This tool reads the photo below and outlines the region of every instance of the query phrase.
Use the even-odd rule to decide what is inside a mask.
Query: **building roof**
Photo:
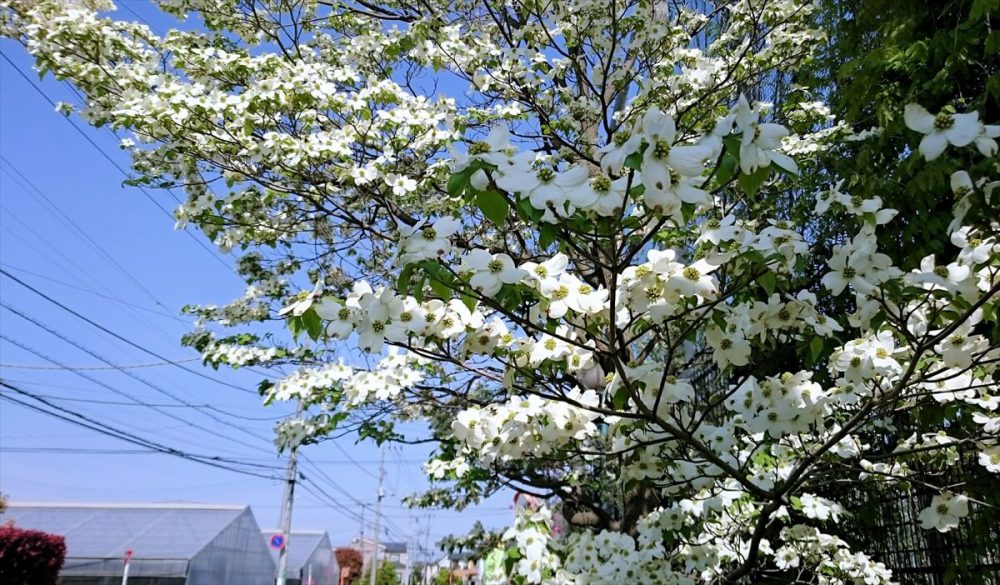
[[[387,554],[399,554],[408,552],[408,547],[406,542],[382,542],[383,552]]]
[[[287,570],[289,574],[296,573],[303,567],[318,548],[322,548],[326,555],[333,555],[329,537],[325,531],[291,531],[287,542],[288,554]],[[279,529],[261,531],[266,543],[275,534],[281,533]],[[272,557],[276,564],[278,559],[278,550],[269,547]]]
[[[71,503],[16,503],[10,503],[2,515],[4,521],[13,520],[17,526],[65,536],[68,557],[96,559],[121,559],[127,550],[133,550],[133,558],[181,560],[191,559],[249,508],[245,506],[228,506],[185,504],[93,504]]]

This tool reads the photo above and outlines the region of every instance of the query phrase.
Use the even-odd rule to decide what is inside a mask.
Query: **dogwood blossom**
[[[933,497],[930,506],[922,510],[918,516],[922,527],[926,529],[934,529],[940,532],[947,532],[957,527],[960,520],[968,515],[968,498],[962,495],[945,493]]]

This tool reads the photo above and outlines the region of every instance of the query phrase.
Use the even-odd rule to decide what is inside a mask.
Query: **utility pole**
[[[361,506],[361,519],[359,537],[359,541],[363,551],[364,547],[365,527],[365,522],[366,504],[362,503]]]
[[[407,535],[406,548],[406,561],[404,567],[404,572],[403,585],[410,585],[413,564],[413,549],[412,545],[414,528],[416,518],[411,516],[410,521],[410,529]]]
[[[293,446],[290,451],[286,477],[286,482],[281,512],[280,531],[284,540],[278,554],[278,559],[276,573],[276,585],[286,585],[286,576],[288,561],[288,552],[295,483],[297,476],[297,446]],[[297,409],[297,415],[300,419],[303,411],[303,405],[300,399]]]
[[[373,551],[370,575],[369,585],[375,585],[376,581],[376,572],[378,568],[378,558],[379,536],[381,516],[381,503],[383,496],[382,484],[384,477],[385,447],[383,446],[381,450],[375,515],[373,541]]]

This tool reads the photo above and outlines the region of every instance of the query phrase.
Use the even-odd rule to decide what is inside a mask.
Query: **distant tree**
[[[347,578],[346,582],[349,584],[355,583],[361,574],[363,565],[363,558],[360,552],[355,549],[347,547],[344,547],[335,549],[335,556],[342,575],[346,574]]]
[[[395,563],[383,563],[378,569],[375,581],[376,585],[400,585],[400,581],[397,572]],[[370,581],[370,574],[367,570],[362,576],[359,585],[367,585]]]
[[[451,580],[451,573],[448,569],[440,568],[435,578],[435,585],[449,585]]]
[[[66,549],[63,537],[38,531],[21,529],[9,524],[0,527],[0,583],[7,585],[56,585],[59,572],[65,560]]]

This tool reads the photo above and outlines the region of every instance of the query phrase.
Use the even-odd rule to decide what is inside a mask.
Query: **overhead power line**
[[[83,398],[60,396],[48,394],[38,394],[46,398],[63,402],[71,402],[112,406],[159,408],[188,408],[212,410],[221,414],[247,420],[267,422],[281,420],[285,416],[267,417],[248,417],[231,413],[209,404],[188,404],[140,403]],[[33,382],[15,381],[22,385],[33,386],[44,386],[44,384],[38,384]],[[12,379],[6,378],[8,382],[15,383]],[[347,460],[342,463],[352,463]]]
[[[200,409],[200,405],[195,405],[167,390],[139,376],[133,372],[119,367],[115,364],[82,344],[71,339],[64,334],[46,325],[40,321],[20,311],[8,304],[0,301],[0,306],[60,339],[99,360],[116,370],[161,394],[189,408]],[[208,413],[202,413],[218,423],[242,432],[257,439],[269,442],[269,439],[231,422],[220,419],[216,416]],[[235,415],[222,411],[226,415],[235,418],[243,418],[239,415]]]
[[[150,405],[130,394],[82,372],[73,372],[77,375],[130,400],[137,405],[144,406],[153,410],[167,417],[182,423],[186,426],[200,430],[243,446],[247,446],[253,449],[266,451],[259,446],[253,445],[199,425],[164,409]],[[57,360],[46,355],[35,349],[0,332],[0,338],[12,344],[41,358],[58,364]]]
[[[68,215],[12,162],[0,153],[0,161],[4,162],[16,176],[15,179],[23,182],[22,186],[28,194],[41,203],[64,225],[74,231],[101,256],[120,274],[132,283],[152,300],[154,304],[167,311],[165,304],[98,242],[91,237],[73,218]]]
[[[41,279],[84,292],[130,307],[148,312],[154,315],[164,317],[176,321],[185,325],[189,325],[189,322],[173,314],[138,304],[110,295],[99,292],[94,290],[57,279],[26,269],[6,263],[0,262],[0,266]]]
[[[164,362],[140,364],[133,364],[109,366],[78,365],[74,366],[50,366],[35,364],[16,364],[0,363],[0,368],[53,371],[75,370],[84,371],[118,370],[127,369],[139,369],[171,365],[178,363],[186,363],[200,361],[200,358],[186,358]]]
[[[207,380],[248,393],[256,395],[257,393],[249,389],[214,378],[203,373],[185,366],[145,347],[113,331],[58,301],[20,279],[1,267],[0,273],[42,298],[98,329],[127,344],[171,365]]]
[[[0,380],[0,386],[21,395],[32,399],[48,407],[48,409],[15,397],[6,392],[0,393],[1,398],[38,412],[119,440],[202,464],[246,475],[272,480],[279,479],[275,476],[240,468],[235,466],[265,467],[219,456],[197,454],[180,450],[120,429],[77,412],[59,406],[5,381]]]
[[[105,159],[128,179],[130,174],[108,154],[77,124],[70,117],[63,117],[80,135]],[[58,105],[26,74],[4,53],[0,53],[0,55],[15,71],[22,78],[47,102],[55,109]],[[232,272],[232,268],[214,251],[189,231],[183,231],[216,260]],[[163,213],[172,220],[177,219],[165,208],[145,189],[138,185],[133,186],[138,190]]]

